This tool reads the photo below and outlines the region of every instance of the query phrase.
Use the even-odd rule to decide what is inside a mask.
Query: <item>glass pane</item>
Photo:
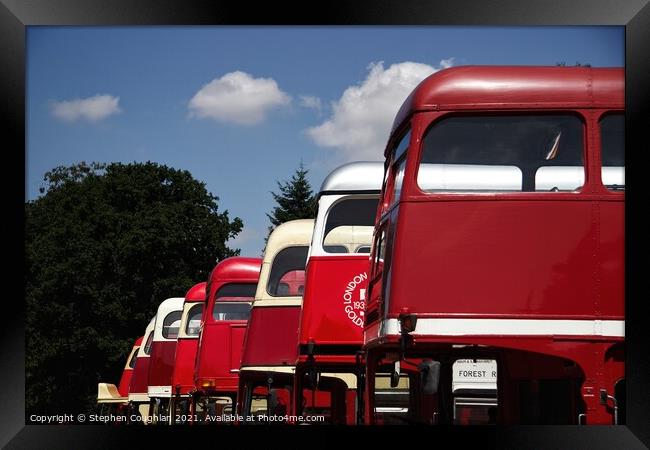
[[[603,184],[610,190],[625,190],[625,121],[624,114],[609,114],[601,119],[600,123],[601,131],[601,150],[602,168],[601,175]]]
[[[358,247],[371,245],[375,219],[379,198],[348,198],[334,204],[328,212],[324,231],[323,248],[327,253],[355,253]]]
[[[293,246],[281,250],[275,257],[272,264],[267,285],[267,293],[272,296],[276,297],[283,296],[299,296],[302,288],[304,290],[304,274],[309,246]]]
[[[215,320],[248,320],[250,314],[249,310],[255,295],[257,283],[231,283],[223,286],[216,292],[216,299],[212,314]]]
[[[248,320],[250,316],[251,303],[237,302],[226,302],[222,303],[216,303],[213,312],[214,319],[219,321],[230,320]]]
[[[162,333],[162,337],[169,339],[173,339],[177,338],[180,326],[180,322],[182,311],[173,311],[166,316],[163,322]]]
[[[153,336],[153,332],[150,332],[146,341],[146,343],[144,349],[144,354],[148,355],[150,354]]]
[[[201,321],[202,316],[203,304],[201,303],[196,305],[192,306],[188,313],[188,317],[185,331],[188,336],[198,336],[200,331]]]
[[[222,300],[227,300],[231,299],[236,300],[254,300],[257,284],[255,283],[231,283],[223,286],[218,290],[215,297],[217,301]]]
[[[578,189],[584,184],[583,141],[584,128],[580,118],[570,115],[508,115],[504,116],[452,117],[442,120],[431,127],[424,136],[422,154],[417,180],[420,188],[428,192],[446,192],[569,191]]]

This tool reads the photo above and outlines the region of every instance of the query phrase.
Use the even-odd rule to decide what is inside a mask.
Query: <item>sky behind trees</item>
[[[111,162],[153,161],[190,172],[220,199],[219,208],[243,219],[245,229],[228,245],[241,248],[243,256],[258,256],[263,248],[269,222],[266,214],[274,205],[271,192],[277,189],[276,181],[288,179],[303,161],[312,188],[317,191],[326,175],[341,163],[357,160],[380,160],[395,113],[413,87],[432,72],[452,66],[498,64],[526,65],[589,64],[595,67],[622,67],[624,63],[624,27],[359,27],[226,27],[29,27],[27,33],[27,199],[36,199],[45,172],[56,166],[88,161]]]

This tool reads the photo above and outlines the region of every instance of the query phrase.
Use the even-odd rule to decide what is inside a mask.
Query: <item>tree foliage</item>
[[[316,202],[310,183],[307,179],[308,170],[305,170],[302,163],[292,176],[290,180],[282,182],[277,182],[279,193],[271,192],[274,199],[277,204],[267,216],[272,224],[268,229],[269,236],[274,228],[285,222],[297,219],[315,218]]]
[[[46,188],[41,189],[43,196],[26,203],[26,413],[80,412],[95,410],[97,382],[118,382],[127,356],[136,337],[140,336],[162,300],[183,295],[194,283],[205,280],[217,261],[240,253],[225,246],[225,242],[239,233],[243,225],[239,218],[229,219],[228,212],[218,213],[218,198],[206,191],[205,184],[194,179],[189,172],[149,162],[126,164],[80,164],[69,167],[58,167],[45,174]]]

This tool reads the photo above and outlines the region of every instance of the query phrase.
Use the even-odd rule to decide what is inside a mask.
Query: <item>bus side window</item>
[[[610,190],[625,190],[625,118],[623,113],[610,113],[602,117],[600,121],[601,147],[601,159],[602,163],[601,174],[603,184]]]

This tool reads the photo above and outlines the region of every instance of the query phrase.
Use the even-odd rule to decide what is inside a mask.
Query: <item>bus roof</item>
[[[205,301],[206,295],[206,282],[201,282],[196,284],[188,290],[185,296],[185,302],[200,302]]]
[[[269,236],[264,254],[262,267],[256,291],[254,306],[260,305],[260,300],[271,300],[277,304],[282,297],[273,297],[267,291],[267,286],[274,258],[281,251],[286,248],[296,246],[304,246],[309,247],[311,242],[315,219],[298,219],[283,223],[275,228]],[[307,261],[305,260],[305,266]]]
[[[319,192],[319,196],[329,192],[374,191],[379,192],[382,186],[384,167],[383,162],[363,161],[358,161],[345,164],[334,169],[325,179],[322,184]]]
[[[283,249],[290,246],[310,246],[312,234],[313,233],[314,219],[298,219],[283,223],[275,228],[269,236],[266,247],[263,259],[263,264],[271,264],[277,253]]]
[[[624,68],[604,68],[545,66],[460,66],[441,70],[424,79],[411,93],[402,105],[395,118],[391,133],[395,132],[405,119],[416,111],[433,110],[492,109],[529,109],[575,108],[624,107]]]
[[[258,278],[262,259],[260,258],[249,257],[233,256],[220,261],[213,269],[210,275],[210,279],[214,282],[219,279],[254,279]]]

